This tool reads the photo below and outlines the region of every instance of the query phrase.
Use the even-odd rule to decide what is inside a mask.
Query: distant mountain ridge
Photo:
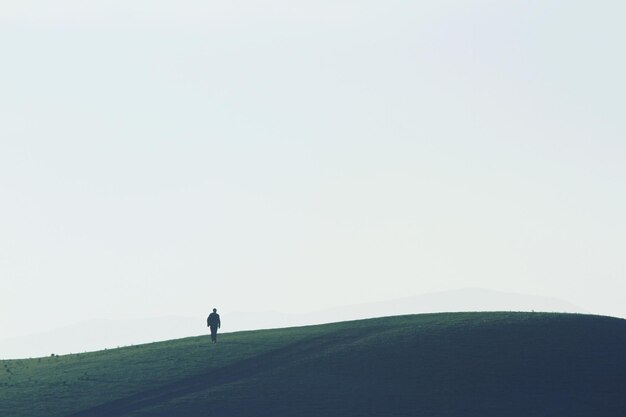
[[[309,315],[319,317],[324,321],[351,320],[365,318],[423,313],[455,312],[472,311],[533,311],[579,313],[587,313],[586,310],[569,302],[556,298],[495,291],[477,288],[466,288],[457,290],[437,292],[402,298],[389,301],[334,308]]]
[[[291,327],[387,316],[427,313],[474,311],[530,311],[588,313],[584,309],[566,301],[555,298],[501,292],[474,288],[425,294],[387,301],[339,307],[303,314],[293,314],[277,312],[222,312],[223,332]],[[207,333],[205,317],[168,316],[158,318],[119,320],[95,319],[43,333],[8,339],[0,339],[0,359],[6,359],[48,356],[53,353],[58,354],[85,352],[200,335]]]

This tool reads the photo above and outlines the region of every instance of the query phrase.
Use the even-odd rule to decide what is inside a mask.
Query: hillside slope
[[[585,309],[560,299],[476,288],[454,290],[422,294],[381,302],[350,305],[296,314],[276,312],[224,312],[229,332],[292,327],[356,320],[386,316],[397,316],[405,314],[476,311],[504,311],[529,312],[533,311],[553,312],[586,313]],[[205,334],[203,326],[206,317],[163,316],[146,319],[113,320],[94,319],[40,333],[8,338],[0,332],[0,359],[19,359],[25,357],[47,356],[52,353],[65,354],[168,340]]]
[[[393,317],[297,328],[224,334],[217,345],[210,345],[207,336],[191,338],[78,355],[0,362],[0,416],[259,416],[436,416],[440,417],[539,416],[623,416],[626,409],[626,320],[583,315],[532,313],[452,313]]]

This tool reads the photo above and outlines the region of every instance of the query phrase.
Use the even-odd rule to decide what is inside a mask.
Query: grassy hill
[[[393,317],[297,328],[243,332],[221,335],[217,345],[210,345],[208,337],[196,337],[91,353],[23,360],[0,361],[0,417],[37,416],[195,416],[350,416],[499,417],[504,416],[623,417],[626,412],[626,320],[584,315],[533,313],[450,313]]]

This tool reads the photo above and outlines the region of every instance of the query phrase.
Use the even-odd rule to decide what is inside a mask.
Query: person
[[[217,314],[217,310],[218,309],[214,308],[212,313],[208,316],[207,321],[207,326],[210,327],[211,335],[211,339],[212,343],[216,343],[217,341],[217,330],[221,327],[221,323],[219,314]]]

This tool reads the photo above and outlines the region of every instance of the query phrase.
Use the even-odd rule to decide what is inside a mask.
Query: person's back
[[[210,314],[208,318],[208,326],[216,326],[219,328],[221,323],[220,322],[220,315],[215,312],[214,312]]]
[[[219,314],[217,314],[217,309],[214,308],[212,313],[208,316],[207,321],[207,326],[210,327],[211,333],[211,337],[212,343],[216,343],[217,331],[221,326],[221,322]]]

